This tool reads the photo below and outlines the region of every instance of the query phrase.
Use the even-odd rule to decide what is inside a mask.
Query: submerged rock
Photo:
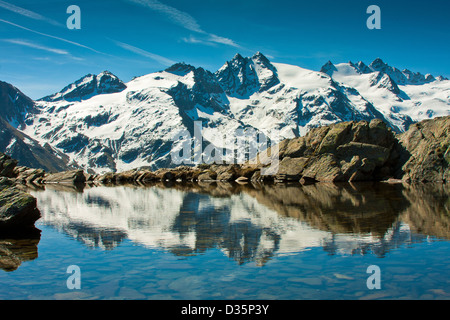
[[[0,270],[3,270],[7,272],[11,272],[17,270],[23,262],[30,261],[38,258],[38,246],[41,236],[41,231],[38,229],[33,227],[26,230],[1,230],[0,237]]]

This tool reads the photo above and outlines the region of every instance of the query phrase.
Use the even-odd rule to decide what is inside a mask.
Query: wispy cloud
[[[64,25],[52,19],[43,16],[37,13],[17,6],[0,0],[0,7],[18,14],[32,19],[46,22],[56,26],[62,26]]]
[[[186,43],[196,44],[200,44],[212,46],[216,46],[216,43],[214,43],[201,39],[198,38],[191,35],[188,37],[183,37],[181,40]]]
[[[34,30],[25,27],[0,18],[0,22],[2,22],[22,29],[36,34],[54,39],[61,41],[80,47],[87,49],[96,53],[102,54],[106,54],[92,48],[73,41],[68,40],[63,38],[47,34]]]
[[[189,14],[185,12],[179,10],[175,8],[162,3],[157,0],[127,0],[129,1],[143,6],[158,12],[168,17],[171,21],[180,26],[191,31],[202,33],[206,33],[202,29],[198,23],[195,18],[194,18]]]
[[[237,44],[232,40],[228,38],[223,37],[212,34],[209,34],[209,41],[212,42],[220,44],[223,44],[235,47],[237,48],[241,48],[241,46]]]
[[[222,37],[212,34],[206,34],[208,35],[197,37],[191,35],[188,37],[184,37],[181,39],[183,42],[195,44],[200,44],[212,46],[216,46],[217,44],[221,44],[231,46],[237,48],[242,48],[240,45],[236,44],[233,40],[228,38]]]
[[[2,41],[18,45],[25,46],[31,48],[42,50],[53,53],[61,55],[71,55],[68,51],[60,49],[48,47],[31,42],[27,40],[19,39],[2,39]]]
[[[182,41],[189,43],[193,43],[209,45],[213,43],[220,44],[241,48],[241,47],[231,39],[219,36],[205,31],[202,28],[195,18],[188,13],[175,8],[165,4],[157,0],[126,0],[148,8],[157,12],[167,17],[171,22],[184,28],[190,31],[195,32],[203,36],[205,39],[200,39],[193,37],[186,38],[182,38]]]
[[[152,53],[146,51],[137,47],[124,43],[119,41],[113,40],[117,45],[124,49],[150,59],[154,60],[163,65],[168,66],[175,64],[176,62],[172,60],[162,56]]]
[[[68,51],[63,49],[55,48],[42,45],[28,40],[22,39],[0,39],[2,41],[13,44],[26,47],[35,49],[64,56],[70,59],[78,61],[84,61],[85,59],[74,56]],[[37,57],[32,59],[39,60],[52,61],[52,59],[46,58],[41,58]]]

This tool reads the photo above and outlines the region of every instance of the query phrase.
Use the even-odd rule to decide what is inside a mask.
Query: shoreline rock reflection
[[[38,206],[43,216],[39,223],[53,227],[71,236],[89,247],[112,250],[126,239],[146,247],[166,250],[174,255],[185,256],[200,254],[214,248],[219,249],[239,264],[253,262],[262,266],[275,255],[294,254],[314,248],[321,248],[330,254],[359,255],[372,254],[381,258],[391,250],[403,245],[427,241],[433,238],[449,239],[450,214],[449,187],[445,185],[410,185],[379,183],[338,184],[324,183],[303,186],[283,184],[243,184],[214,182],[210,183],[156,183],[148,185],[88,186],[84,189],[58,190],[58,186],[47,186],[45,190],[29,190],[38,200]]]
[[[0,234],[0,269],[1,269],[7,272],[11,272],[16,270],[21,266],[23,262],[34,260],[38,258],[38,246],[41,236],[41,230],[31,226],[30,228],[22,230],[18,234],[16,229],[13,233],[8,233],[4,231]]]

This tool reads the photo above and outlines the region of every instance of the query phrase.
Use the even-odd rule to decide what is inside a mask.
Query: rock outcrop
[[[46,183],[68,183],[72,184],[85,183],[86,181],[86,176],[83,170],[74,170],[72,171],[68,171],[57,173],[47,175],[43,178],[43,182]]]
[[[450,117],[443,117],[430,120],[426,120],[412,125],[408,131],[399,136],[399,140],[406,152],[403,157],[403,162],[405,162],[402,167],[403,174],[402,179],[408,181],[433,182],[450,181],[450,175],[449,169],[450,159]]]
[[[412,125],[408,131],[400,135],[396,135],[380,120],[353,122],[344,122],[311,130],[306,136],[281,142],[279,146],[279,154],[280,162],[277,174],[279,180],[293,180],[330,182],[347,181],[351,182],[362,181],[379,181],[392,179],[397,180],[424,182],[448,182],[450,178],[449,168],[450,158],[450,116],[426,120]]]
[[[30,195],[20,190],[17,186],[16,173],[15,169],[17,164],[17,161],[4,154],[0,154],[0,230],[7,229],[7,230],[28,228],[33,226],[35,222],[41,217],[40,213],[37,207],[36,199]]]
[[[395,174],[395,164],[399,157],[398,150],[398,142],[392,130],[382,121],[376,119],[369,122],[365,121],[355,122],[344,122],[311,130],[306,136],[281,142],[279,146],[279,157],[280,161],[278,170],[273,172],[277,180],[312,181],[324,182],[359,181],[379,181],[393,178]]]
[[[0,229],[15,229],[34,226],[34,224],[41,216],[37,206],[36,199],[32,196],[24,192],[14,188],[6,188],[0,192]]]

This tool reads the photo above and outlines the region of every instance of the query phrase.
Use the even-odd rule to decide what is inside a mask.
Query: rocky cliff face
[[[227,94],[234,97],[249,97],[255,93],[265,91],[280,83],[276,69],[264,55],[259,52],[250,58],[245,58],[238,54],[215,73],[218,81],[224,89]]]
[[[12,85],[2,81],[0,81],[0,118],[4,119],[6,122],[10,123],[13,127],[17,127],[23,125],[25,119],[28,114],[33,114],[37,113],[35,102],[24,94],[18,89]]]

